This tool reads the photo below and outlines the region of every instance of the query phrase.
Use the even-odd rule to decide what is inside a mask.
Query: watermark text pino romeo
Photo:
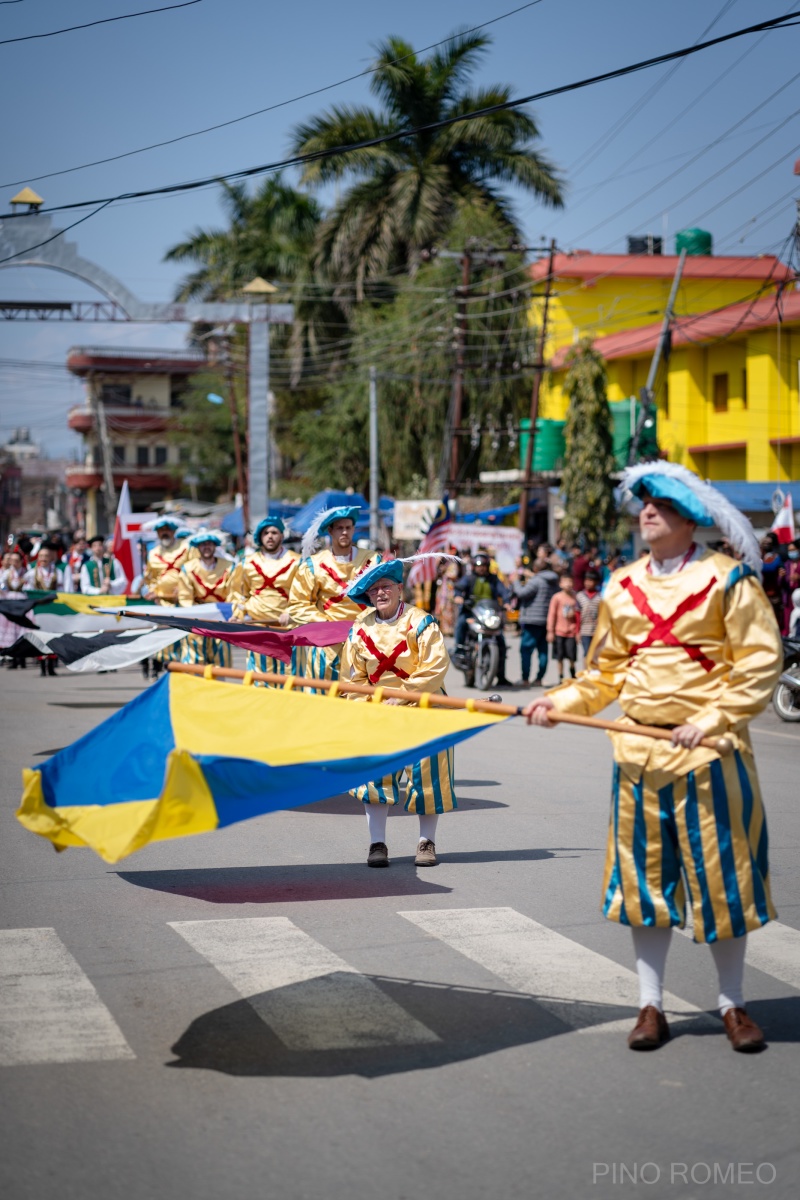
[[[775,1182],[777,1174],[775,1166],[767,1162],[758,1163],[750,1162],[697,1162],[693,1163],[677,1162],[662,1164],[651,1162],[635,1163],[592,1163],[592,1184],[650,1186],[659,1183],[668,1183],[676,1186],[713,1184],[769,1186]]]

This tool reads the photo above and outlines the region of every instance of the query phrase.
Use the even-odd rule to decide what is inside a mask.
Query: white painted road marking
[[[14,1065],[128,1059],[135,1057],[119,1028],[90,981],[52,928],[0,930],[0,1065]]]
[[[624,1007],[635,1013],[639,1006],[639,991],[636,973],[510,908],[492,908],[406,911],[398,914],[485,968],[516,990],[530,995],[543,1007],[577,1030],[584,1032],[630,1030],[630,1017],[597,1023],[599,1006]],[[699,1024],[718,1026],[718,1022],[693,1005],[669,992],[664,992],[664,1008],[671,1022],[691,1020]]]
[[[289,1050],[316,1051],[434,1043],[441,1039],[387,996],[374,983],[284,917],[175,922],[169,924],[234,986]]]
[[[747,934],[746,965],[750,966],[772,976],[795,989],[800,990],[800,931],[776,921],[770,921],[766,926]],[[686,929],[678,931],[690,938],[693,936],[691,925],[687,925]]]

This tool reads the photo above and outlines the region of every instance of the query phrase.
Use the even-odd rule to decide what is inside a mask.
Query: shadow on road
[[[306,901],[362,899],[389,896],[446,895],[453,890],[417,876],[408,859],[393,858],[390,870],[370,871],[361,864],[312,864],[304,865],[117,872],[119,878],[138,887],[181,895],[215,904],[258,904]]]
[[[363,821],[363,803],[346,794],[342,794],[320,801],[286,810],[291,813],[325,814],[359,816]],[[485,809],[507,808],[509,806],[499,801],[458,795],[458,811],[467,811]],[[389,815],[393,817],[406,815],[401,805],[390,806],[394,811]]]
[[[303,1049],[284,1044],[266,1022],[271,1012],[292,1013],[292,1028],[303,1036],[304,1026],[313,1031],[312,1037],[324,1043],[329,1028],[318,1025],[326,983],[334,993],[342,984],[336,975],[292,985],[226,1005],[196,1018],[172,1048],[176,1058],[166,1066],[211,1070],[235,1076],[306,1076],[326,1077],[353,1074],[368,1078],[432,1068],[520,1046],[620,1019],[633,1022],[636,1010],[586,1001],[576,1004],[540,1000],[535,996],[376,976],[367,976],[382,992],[439,1038],[417,1045],[374,1044],[342,1049]],[[771,1042],[799,1041],[800,996],[750,1005],[754,1017],[764,1024]],[[721,1025],[701,1015],[699,1021],[673,1027],[673,1043],[684,1037],[724,1038]],[[620,1054],[627,1054],[623,1033],[617,1029],[590,1036],[617,1039]],[[336,1009],[332,1004],[329,1015],[331,1040],[336,1042]],[[659,1067],[670,1054],[672,1042],[660,1049]]]

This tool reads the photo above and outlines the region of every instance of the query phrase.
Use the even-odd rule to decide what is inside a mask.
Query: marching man
[[[111,555],[105,554],[105,542],[102,536],[96,535],[89,539],[90,556],[82,566],[80,572],[80,589],[83,594],[96,595],[121,595],[125,593],[129,582],[123,568],[117,559]]]
[[[230,590],[234,621],[251,621],[257,625],[286,628],[290,625],[289,597],[298,562],[298,556],[283,546],[285,527],[281,517],[267,516],[256,527],[253,535],[257,550],[234,568]],[[286,674],[287,664],[271,656],[248,652],[245,669],[282,674]]]
[[[356,619],[344,649],[343,674],[354,682],[421,692],[442,693],[450,661],[442,633],[433,616],[402,601],[403,560],[394,560],[377,565],[362,575],[348,589],[349,599],[371,606]],[[457,808],[453,777],[453,750],[449,749],[405,768],[404,809],[419,816],[419,839],[415,860],[416,866],[436,866],[435,836],[439,815]],[[389,867],[386,828],[389,807],[401,802],[400,772],[356,788],[352,794],[365,804],[370,840],[367,866]],[[403,702],[393,697],[383,703],[395,705]],[[367,697],[351,697],[362,701]]]
[[[26,572],[23,586],[28,589],[71,593],[73,589],[72,573],[67,566],[63,566],[58,563],[56,549],[45,541],[41,546],[35,562]]]
[[[197,551],[197,557],[187,559],[182,566],[179,574],[177,598],[180,607],[189,607],[197,605],[209,605],[227,601],[231,576],[231,561],[221,554],[222,536],[213,531],[201,531],[189,538],[188,547]],[[196,636],[192,634],[181,640],[183,662],[212,664],[223,666],[231,666],[231,646],[217,638]]]
[[[182,522],[166,514],[147,526],[156,532],[158,543],[149,553],[144,573],[145,595],[159,604],[174,606],[178,600],[178,588],[181,569],[187,558],[188,550],[185,544],[177,539],[176,533]]]
[[[358,506],[342,506],[320,512],[303,538],[300,562],[297,567],[290,593],[289,610],[292,622],[297,625],[323,621],[355,620],[362,608],[348,594],[348,587],[370,567],[381,561],[380,555],[353,547],[355,519],[361,510]],[[339,678],[340,659],[342,644],[325,647],[310,647],[302,672],[308,677],[335,680]],[[330,537],[331,547],[314,554],[317,539],[327,533]]]
[[[584,673],[529,704],[525,712],[529,722],[548,727],[550,710],[591,716],[618,700],[633,735],[612,733],[615,763],[603,893],[603,915],[631,928],[640,986],[640,1014],[627,1042],[635,1050],[652,1050],[670,1038],[662,1002],[664,971],[673,926],[684,927],[686,893],[692,910],[694,941],[708,943],[719,977],[719,1008],[734,1051],[757,1052],[765,1046],[763,1033],[746,1012],[742,988],[747,935],[776,916],[770,894],[766,824],[747,723],[766,707],[782,667],[781,643],[773,612],[759,581],[760,555],[750,523],[718,491],[679,465],[656,461],[627,469],[623,482],[643,503],[639,526],[651,554],[613,573],[605,591]],[[696,527],[716,524],[742,561],[704,549],[694,541]],[[634,734],[637,722],[671,729],[671,741],[651,741]],[[708,736],[726,736],[733,752],[725,755],[699,744]]]

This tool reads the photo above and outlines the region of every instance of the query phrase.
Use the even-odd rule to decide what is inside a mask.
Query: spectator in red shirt
[[[571,574],[566,572],[561,575],[559,582],[559,590],[551,599],[548,613],[547,630],[547,640],[553,646],[552,657],[558,664],[560,677],[563,681],[566,677],[564,663],[568,665],[570,674],[574,679],[577,654],[577,641],[580,631],[580,611],[575,593]]]

